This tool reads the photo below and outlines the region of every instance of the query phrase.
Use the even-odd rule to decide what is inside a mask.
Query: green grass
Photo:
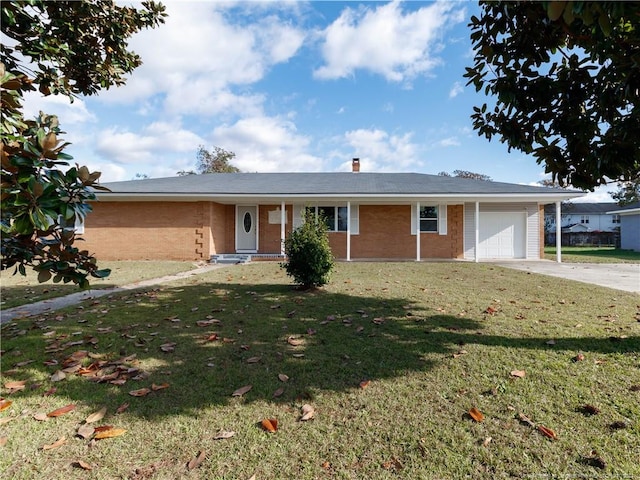
[[[562,261],[569,263],[636,263],[640,262],[640,252],[629,250],[617,249],[613,247],[562,247],[561,251],[562,255]],[[556,247],[544,247],[545,259],[552,260],[556,259]]]
[[[553,478],[640,477],[640,316],[638,295],[484,264],[462,263],[339,263],[331,285],[313,292],[296,292],[275,263],[261,263],[222,269],[150,289],[139,290],[34,319],[18,320],[2,328],[2,382],[26,380],[26,389],[1,395],[14,403],[0,414],[0,437],[7,438],[0,457],[2,478],[22,479],[113,478],[155,479],[196,478],[360,479],[531,478],[543,475]],[[123,385],[96,383],[70,372],[65,380],[53,384],[49,376],[61,367],[43,365],[47,359],[62,361],[80,349],[93,355],[81,362],[126,360],[124,366],[137,369]],[[106,405],[104,424],[128,430],[120,437],[90,442],[74,435],[84,418]],[[44,422],[33,420],[34,413],[46,413],[72,402],[76,410]],[[519,412],[558,433],[555,442],[518,419]],[[170,386],[143,397],[132,397],[127,392],[165,382]],[[273,435],[262,430],[258,423],[265,418],[278,418],[279,430]],[[312,421],[299,422],[301,405],[311,404],[317,413]],[[186,464],[202,450],[207,454],[201,465],[189,473]],[[467,413],[474,406],[486,415],[483,423],[475,423]],[[53,450],[40,449],[64,436],[68,444]],[[230,439],[213,440],[219,430],[236,432]],[[236,388],[253,385],[243,397],[231,397]],[[589,416],[581,409],[588,404],[598,407],[600,413]],[[73,465],[80,459],[94,468],[86,473]],[[175,352],[163,352],[159,346],[175,341]],[[209,318],[221,321],[205,327],[196,323]],[[510,376],[512,370],[525,370],[525,378]],[[126,401],[130,407],[118,415],[114,411]],[[42,396],[52,386],[58,388],[52,396]],[[286,374],[290,380],[282,383],[277,374]],[[604,469],[597,467],[596,457],[604,461]],[[105,375],[116,368],[105,364]],[[623,421],[625,428],[610,427]],[[272,394],[283,387],[281,397]]]
[[[13,270],[9,271],[5,270],[0,273],[1,291],[1,308],[9,308],[74,293],[79,291],[76,284],[52,283],[38,284],[37,275],[31,270],[27,270],[27,275],[13,274]],[[111,268],[112,272],[110,276],[103,279],[91,278],[91,289],[104,289],[128,284],[147,279],[155,278],[190,270],[196,267],[193,262],[164,261],[107,261],[99,263],[101,268]]]

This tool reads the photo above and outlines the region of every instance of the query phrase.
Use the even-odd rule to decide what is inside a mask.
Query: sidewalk
[[[162,284],[168,282],[201,274],[227,266],[226,264],[212,264],[184,272],[146,280],[118,287],[95,290],[86,290],[61,297],[49,299],[0,311],[0,325],[17,318],[32,316],[41,314],[74,305],[87,300],[91,300],[116,293],[134,290],[139,288]]]

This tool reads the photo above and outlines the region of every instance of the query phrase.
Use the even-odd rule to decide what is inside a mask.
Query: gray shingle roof
[[[102,184],[116,194],[191,194],[220,195],[382,195],[396,194],[401,195],[439,195],[443,194],[482,195],[536,194],[545,195],[566,193],[568,197],[580,192],[551,188],[414,173],[370,173],[334,172],[332,173],[234,173],[194,175],[147,179],[108,183]],[[100,197],[108,198],[109,193],[100,193]]]

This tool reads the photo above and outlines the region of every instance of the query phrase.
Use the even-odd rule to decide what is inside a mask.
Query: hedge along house
[[[193,175],[106,183],[111,192],[96,192],[98,199],[84,225],[85,248],[104,260],[127,259],[208,260],[215,254],[250,254],[260,257],[281,257],[284,253],[283,241],[292,230],[301,224],[305,208],[310,208],[328,220],[330,245],[337,260],[381,260],[465,259],[478,261],[488,259],[540,259],[544,244],[544,204],[555,203],[559,220],[560,202],[582,195],[583,192],[414,173],[359,173],[359,160],[354,159],[352,172],[330,173],[232,173]]]

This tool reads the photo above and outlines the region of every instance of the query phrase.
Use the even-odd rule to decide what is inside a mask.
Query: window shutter
[[[359,205],[351,204],[350,209],[350,231],[351,235],[359,235]]]
[[[297,204],[293,204],[293,220],[292,225],[293,229],[295,229],[299,227],[303,224],[304,216],[303,218],[304,210],[304,205]]]
[[[438,231],[439,235],[447,235],[447,204],[439,204],[438,207]]]
[[[415,235],[417,231],[417,226],[416,218],[417,214],[416,210],[416,206],[415,204],[411,204],[411,235]]]

